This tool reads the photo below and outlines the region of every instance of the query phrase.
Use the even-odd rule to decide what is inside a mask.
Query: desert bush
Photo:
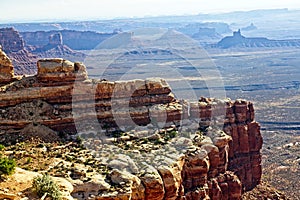
[[[177,136],[178,132],[174,130],[172,130],[169,134],[170,139],[171,138],[175,138]]]
[[[49,175],[43,174],[42,176],[38,176],[33,179],[32,187],[36,192],[39,197],[41,197],[46,193],[48,194],[46,195],[52,198],[52,200],[60,200],[61,198],[61,191],[60,191],[58,186]]]
[[[6,175],[10,175],[14,172],[16,167],[16,163],[15,160],[5,157],[1,157],[3,158],[0,158],[0,176]]]

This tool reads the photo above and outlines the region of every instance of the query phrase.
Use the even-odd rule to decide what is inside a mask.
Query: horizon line
[[[105,17],[106,16],[98,17],[92,17],[84,19],[80,18],[61,18],[55,19],[55,18],[33,19],[22,19],[22,21],[18,20],[7,20],[1,21],[1,18],[0,20],[0,24],[17,24],[38,23],[51,23],[78,22],[100,21],[121,20],[145,19],[149,18],[170,17],[186,17],[190,16],[207,15],[224,15],[234,13],[244,13],[258,11],[300,11],[299,7],[295,9],[285,8],[271,8],[269,9],[257,9],[241,10],[218,12],[206,12],[208,13],[201,12],[197,14],[180,14],[176,15],[176,14],[159,15],[155,15],[133,16],[127,16]]]

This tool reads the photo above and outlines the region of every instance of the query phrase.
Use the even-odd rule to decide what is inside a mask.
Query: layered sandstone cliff
[[[82,63],[75,63],[62,59],[44,59],[37,62],[38,72],[36,76],[25,77],[17,81],[13,81],[12,64],[2,52],[5,62],[1,62],[0,71],[6,79],[1,76],[0,101],[0,140],[7,140],[7,138],[18,140],[25,138],[28,133],[46,129],[58,134],[80,134],[85,140],[85,144],[97,155],[104,171],[100,170],[86,181],[82,181],[81,176],[72,176],[68,179],[74,187],[71,196],[81,199],[123,199],[184,199],[188,200],[201,199],[240,199],[243,191],[253,188],[260,182],[261,174],[261,154],[262,140],[259,123],[255,122],[253,104],[243,100],[218,100],[210,98],[202,98],[197,102],[180,101],[175,98],[167,82],[159,78],[140,80],[110,82],[105,80],[100,81],[88,79],[85,67]]]
[[[15,69],[15,74],[32,74],[36,73],[36,65],[37,57],[25,49],[25,43],[18,31],[17,31],[13,28],[1,28],[0,31],[0,46],[1,44],[3,50],[7,53],[12,62]]]
[[[69,47],[63,43],[62,33],[58,32],[55,32],[52,34],[47,35],[46,40],[44,44],[39,46],[34,46],[26,44],[23,38],[18,31],[13,28],[0,28],[0,44],[11,60],[14,67],[14,71],[16,75],[29,75],[36,74],[37,70],[36,63],[39,58],[43,58],[62,57],[69,60],[83,60],[85,55],[83,53],[77,52],[73,50]],[[39,40],[39,35],[35,35],[35,40]]]

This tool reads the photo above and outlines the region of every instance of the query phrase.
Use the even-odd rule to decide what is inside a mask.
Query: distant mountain
[[[216,47],[222,48],[241,47],[300,47],[300,39],[286,40],[272,40],[262,37],[251,37],[247,38],[242,35],[240,30],[233,32],[233,36],[228,36],[224,38],[216,44]]]

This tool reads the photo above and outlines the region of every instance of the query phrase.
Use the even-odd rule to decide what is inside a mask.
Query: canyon
[[[32,45],[23,39],[24,37],[18,31],[13,28],[0,28],[0,44],[2,48],[8,55],[12,61],[15,71],[13,72],[17,75],[31,75],[37,73],[36,63],[39,58],[56,57],[63,57],[70,60],[82,60],[85,54],[75,51],[65,44],[60,32],[52,32],[48,34],[44,34],[42,38],[44,43],[36,45]],[[36,40],[41,37],[37,31],[32,37]]]
[[[48,137],[40,138],[50,141],[56,139],[60,136],[74,136],[78,135],[83,139],[83,143],[99,160],[101,168],[97,168],[96,172],[89,174],[85,165],[79,165],[83,172],[66,178],[72,185],[73,189],[69,191],[72,197],[79,199],[131,199],[240,199],[244,192],[252,189],[259,184],[262,176],[261,157],[262,139],[259,123],[255,121],[253,103],[241,99],[234,101],[228,99],[200,98],[198,102],[191,102],[175,99],[172,90],[166,81],[160,78],[150,78],[145,80],[115,81],[89,79],[85,66],[81,63],[58,58],[41,59],[37,61],[37,74],[32,76],[18,76],[14,74],[13,64],[6,54],[0,50],[0,142],[13,143],[34,137],[41,137],[41,132]],[[59,160],[66,166],[71,162]]]
[[[158,165],[167,166],[173,165],[162,161],[177,163],[181,151],[188,156],[188,147],[199,148],[201,141],[207,142],[208,137],[215,138],[209,133],[221,131],[237,134],[251,128],[240,123],[224,123],[217,113],[212,112],[213,117],[201,120],[195,117],[200,110],[197,106],[226,104],[233,104],[232,110],[235,114],[235,101],[223,101],[206,98],[193,102],[179,100],[178,91],[172,84],[173,76],[164,68],[159,68],[152,77],[162,76],[166,81],[155,79],[150,82],[162,82],[172,92],[161,95],[149,95],[145,92],[143,98],[124,93],[122,98],[95,99],[96,87],[84,89],[86,85],[97,85],[105,82],[114,89],[116,84],[123,84],[135,88],[143,87],[151,80],[146,80],[144,74],[139,73],[127,79],[131,81],[113,82],[128,69],[134,68],[134,62],[128,62],[127,58],[147,58],[155,55],[163,64],[167,64],[169,58],[155,49],[146,55],[147,51],[135,49],[112,64],[111,69],[105,76],[98,76],[97,70],[101,65],[94,61],[90,63],[83,56],[89,56],[88,49],[97,46],[103,36],[120,32],[126,33],[147,27],[158,27],[179,31],[196,40],[207,52],[221,74],[227,98],[236,99],[246,99],[255,105],[255,121],[259,121],[264,142],[261,150],[262,168],[261,184],[246,193],[246,186],[242,186],[242,199],[284,199],[279,191],[264,187],[269,185],[284,192],[289,199],[299,199],[299,169],[300,140],[299,135],[299,74],[299,41],[300,35],[298,11],[285,9],[259,10],[208,15],[202,14],[190,16],[165,16],[123,19],[59,22],[37,22],[0,24],[0,44],[8,56],[2,56],[0,69],[1,88],[2,94],[13,91],[29,99],[20,103],[16,102],[10,106],[8,101],[0,109],[1,120],[6,120],[5,130],[0,132],[1,142],[8,145],[0,154],[15,159],[22,168],[9,178],[14,181],[0,182],[0,199],[8,197],[8,193],[14,193],[17,198],[40,199],[26,194],[25,189],[15,190],[21,179],[23,184],[31,185],[31,180],[25,181],[24,176],[30,177],[33,171],[46,172],[55,177],[62,177],[69,183],[68,192],[75,198],[94,198],[106,194],[108,199],[114,195],[120,197],[122,192],[131,190],[127,185],[132,183],[116,182],[117,171],[127,172],[136,176],[143,183],[142,178],[149,166],[161,170]],[[65,85],[61,85],[56,76],[66,77],[66,68],[63,73],[42,75],[38,81],[37,75],[38,71],[37,61],[43,58],[65,58],[41,60],[40,65],[50,62],[64,63],[66,67],[73,62],[84,61],[90,77],[75,81],[70,72],[65,81],[61,80]],[[187,78],[197,96],[210,96],[204,82],[198,81],[199,77],[188,63],[177,60],[177,65],[169,69],[177,70]],[[232,147],[226,171],[249,171],[250,165],[245,166],[238,163],[251,163],[251,159],[257,159],[241,150],[232,157]],[[51,99],[39,93],[36,100],[23,94],[41,88],[50,90],[69,85],[73,97],[66,97],[64,90],[58,95],[51,94]],[[162,104],[151,104],[149,99],[162,98]],[[241,148],[237,140],[231,140],[229,146]],[[80,140],[88,151],[92,151],[93,155],[85,155],[87,150],[81,148]],[[152,73],[153,65],[148,60],[145,62]],[[101,185],[94,177],[105,177]],[[232,31],[240,29],[242,33],[232,36]],[[54,101],[59,96],[65,97],[59,103]],[[175,119],[167,122],[167,114]],[[31,138],[38,138],[38,143],[32,142]],[[79,93],[77,97],[73,96],[74,91]],[[104,51],[103,59],[109,55]],[[141,194],[146,194],[140,186]],[[130,126],[123,125],[127,120]],[[165,175],[162,180],[164,183],[167,179]],[[134,81],[136,77],[144,80]],[[71,145],[67,142],[76,140]],[[242,182],[241,175],[237,178]],[[164,186],[164,191],[170,191]]]

